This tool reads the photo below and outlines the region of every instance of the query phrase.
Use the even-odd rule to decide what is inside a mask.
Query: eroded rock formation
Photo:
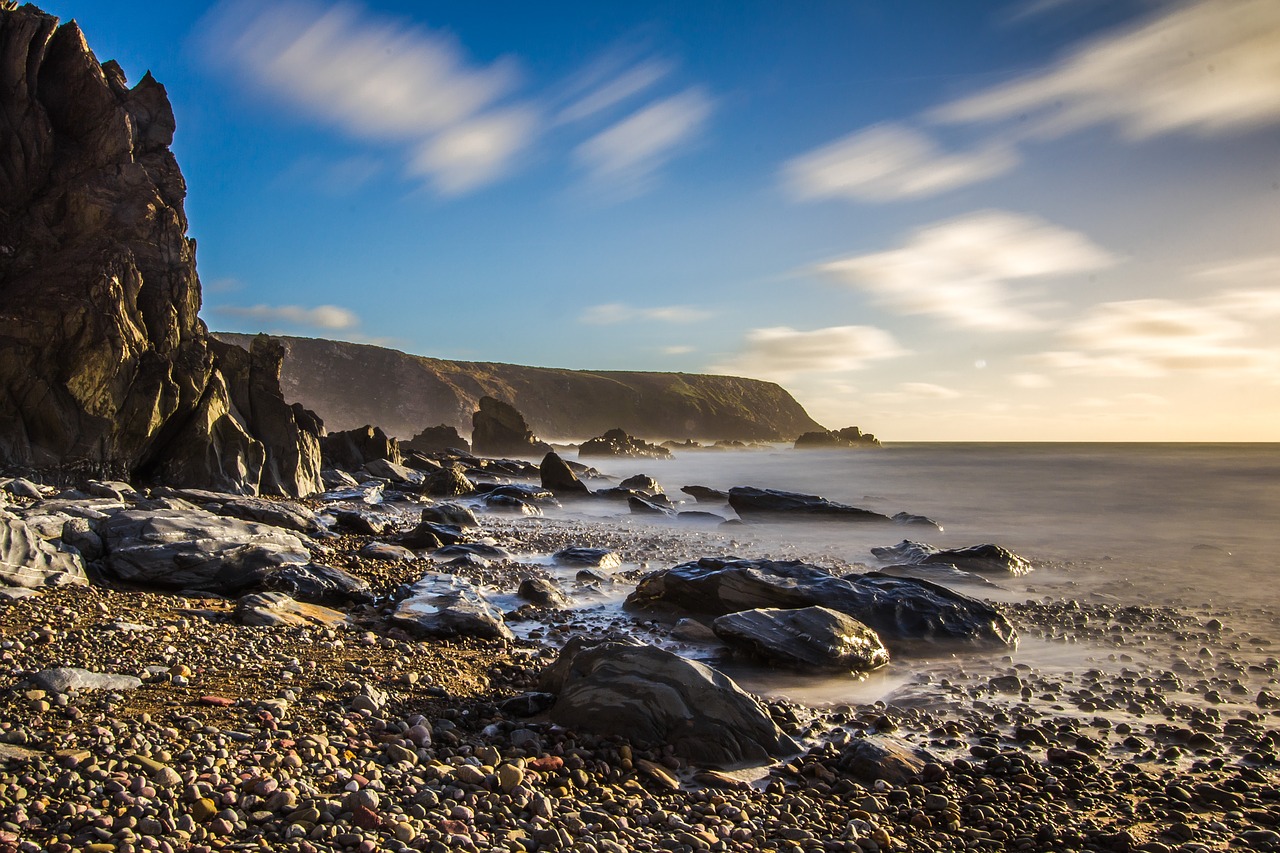
[[[0,13],[0,465],[68,475],[103,474],[252,493],[260,489],[294,495],[315,490],[313,442],[298,437],[297,412],[292,433],[270,413],[258,419],[265,395],[279,397],[279,360],[250,364],[249,388],[242,388],[211,343],[199,313],[201,298],[193,240],[187,237],[186,184],[170,148],[176,123],[165,89],[149,73],[131,89],[116,62],[99,63],[75,22],[65,24],[33,7],[2,3]]]

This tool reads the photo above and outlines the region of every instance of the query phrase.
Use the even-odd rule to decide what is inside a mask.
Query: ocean
[[[1165,605],[1208,618],[1220,617],[1259,654],[1268,654],[1280,622],[1280,444],[901,443],[864,451],[797,451],[790,449],[678,453],[674,460],[583,459],[614,478],[643,472],[656,478],[673,498],[684,498],[679,487],[694,484],[723,489],[746,485],[809,493],[891,515],[900,511],[928,516],[946,528],[941,534],[924,528],[833,523],[759,524],[732,528],[732,540],[746,556],[807,559],[814,562],[878,565],[869,548],[907,538],[946,548],[993,542],[1034,562],[1038,568],[1022,578],[996,577],[996,589],[962,591],[1003,602],[1080,600],[1126,606]],[[732,666],[733,674],[750,689],[809,702],[871,700],[889,695],[906,677],[901,663],[853,688],[847,681],[834,687],[819,680]],[[1049,644],[1026,637],[1009,660],[1039,667],[1086,667],[1099,656],[1115,655],[1111,645]],[[687,559],[705,556],[706,543],[690,535]]]

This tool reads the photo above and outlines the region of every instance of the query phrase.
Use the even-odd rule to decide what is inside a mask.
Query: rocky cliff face
[[[252,413],[239,410],[198,313],[201,301],[193,241],[186,236],[185,182],[170,149],[176,123],[165,89],[148,74],[131,89],[116,62],[99,63],[74,21],[64,25],[31,5],[0,2],[0,465],[72,474],[106,474],[131,477],[162,476],[174,483],[256,493],[269,450],[256,435]],[[292,494],[311,485],[306,471],[274,477],[268,487]],[[295,430],[274,443],[303,447]]]
[[[544,439],[585,439],[618,427],[632,435],[653,439],[676,438],[758,440],[792,440],[802,433],[822,429],[784,389],[773,383],[733,377],[670,373],[576,371],[490,363],[448,361],[415,356],[384,348],[316,339],[281,337],[285,352],[281,383],[285,397],[319,413],[331,430],[378,424],[391,434],[406,439],[427,427],[444,423],[469,435],[480,397],[491,396],[516,406],[535,434]],[[249,336],[215,332],[218,339],[243,344]]]

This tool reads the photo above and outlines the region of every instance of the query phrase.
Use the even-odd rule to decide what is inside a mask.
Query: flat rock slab
[[[949,565],[968,572],[1020,576],[1029,573],[1033,567],[1029,561],[1000,546],[988,543],[956,549],[940,549],[925,543],[904,540],[895,546],[871,548],[872,553],[882,561],[903,565],[929,566],[934,565]]]
[[[94,672],[78,668],[61,667],[43,670],[31,676],[29,680],[38,687],[52,692],[65,693],[95,690],[109,690],[114,691],[138,689],[143,682],[137,677],[119,674]]]
[[[247,595],[240,599],[237,606],[237,614],[241,623],[248,626],[318,626],[336,628],[348,623],[347,615],[336,610],[318,605],[298,601],[282,592],[267,592]]]
[[[84,562],[79,554],[69,550],[64,550],[47,541],[40,535],[39,530],[5,511],[0,509],[0,585],[33,589],[87,583]]]
[[[718,617],[712,624],[715,634],[728,643],[785,666],[836,672],[863,672],[888,664],[889,655],[878,635],[864,624],[846,615],[824,607],[815,606],[788,610],[767,608],[742,611]]]
[[[101,524],[100,530],[107,549],[106,566],[111,575],[127,583],[171,589],[234,595],[253,589],[279,590],[307,600],[368,599],[368,584],[340,570],[311,562],[308,550],[297,536],[277,527],[220,516],[200,509],[184,510],[133,510],[120,512]]]
[[[236,498],[223,503],[218,510],[218,514],[261,523],[301,533],[314,533],[320,530],[321,526],[315,513],[302,505],[285,501],[272,501],[256,498]]]
[[[822,568],[797,561],[743,560],[724,557],[703,559],[645,575],[624,605],[631,610],[668,609],[724,614],[759,608],[793,609],[814,606],[830,608],[858,620],[873,629],[894,653],[915,647],[942,644],[984,648],[1016,647],[1017,634],[1006,618],[987,603],[922,580],[871,575],[840,578]]]
[[[418,582],[410,587],[408,597],[402,600],[391,615],[391,621],[416,635],[430,637],[459,635],[489,638],[513,639],[513,635],[504,622],[501,610],[491,603],[475,585],[463,578],[439,573],[428,573]]]
[[[557,694],[549,716],[561,726],[605,736],[621,736],[637,744],[671,745],[679,755],[696,764],[730,767],[761,764],[799,750],[797,743],[780,730],[758,701],[721,672],[659,648],[630,641],[593,641],[577,636],[566,645],[556,662],[540,678],[538,690]]]

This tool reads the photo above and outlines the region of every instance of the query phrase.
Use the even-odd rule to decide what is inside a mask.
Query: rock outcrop
[[[373,422],[401,439],[419,433],[423,424],[444,423],[466,434],[481,396],[490,396],[509,401],[525,416],[531,429],[545,439],[581,439],[617,427],[645,439],[690,438],[706,440],[791,441],[804,432],[822,429],[784,389],[773,383],[735,377],[676,373],[566,370],[493,363],[450,361],[421,357],[379,347],[318,339],[281,337],[286,353],[282,381],[286,398],[317,412],[331,429],[349,429]],[[250,336],[216,333],[221,339],[244,345]]]
[[[505,456],[527,456],[540,455],[551,452],[550,446],[538,440],[519,411],[511,405],[493,397],[485,396],[480,399],[472,418],[472,444],[475,452],[482,455]]]
[[[402,448],[407,451],[416,451],[427,453],[442,451],[459,450],[468,454],[471,450],[470,443],[461,437],[456,427],[444,424],[440,425],[424,429],[406,441],[401,442]]]
[[[582,444],[579,449],[579,457],[588,456],[602,456],[607,457],[669,459],[672,453],[666,448],[645,442],[630,435],[620,428],[615,428]]]
[[[211,487],[245,494],[264,490],[296,495],[315,488],[310,472],[318,466],[306,438],[281,434],[275,411],[255,416],[274,379],[266,361],[250,365],[249,387],[211,343],[199,313],[201,301],[194,242],[186,235],[185,181],[169,148],[177,124],[164,87],[148,74],[131,89],[116,62],[99,63],[74,21],[65,24],[33,7],[0,4],[0,233],[0,466],[38,470],[65,477],[108,474],[135,481],[162,478],[171,484]],[[280,451],[296,446],[298,459]]]
[[[822,431],[812,431],[801,434],[794,442],[794,449],[862,448],[871,448],[881,446],[881,442],[872,434],[865,434],[856,426],[851,426],[840,430]]]

